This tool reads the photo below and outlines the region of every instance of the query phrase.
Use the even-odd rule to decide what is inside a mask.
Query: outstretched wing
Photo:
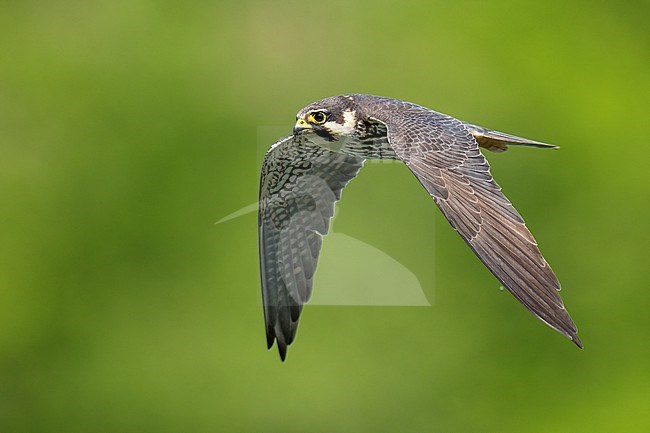
[[[565,308],[558,292],[560,285],[555,275],[541,254],[534,239],[522,218],[502,192],[500,187],[491,176],[489,164],[479,150],[477,141],[468,126],[456,119],[411,103],[391,101],[390,111],[382,111],[383,104],[377,104],[375,118],[387,125],[390,145],[421,182],[445,216],[479,258],[515,297],[540,319],[569,338],[581,348],[576,327]]]
[[[287,347],[294,339],[302,306],[311,296],[312,282],[321,246],[321,237],[327,233],[335,202],[340,199],[342,189],[357,173],[363,164],[363,159],[331,151],[312,144],[301,137],[289,136],[275,143],[267,153],[263,163],[260,186],[258,226],[259,235],[260,266],[267,342],[270,349],[276,339],[281,359],[285,360]]]

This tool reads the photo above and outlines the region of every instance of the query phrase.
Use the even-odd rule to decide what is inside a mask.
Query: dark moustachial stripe
[[[331,134],[329,132],[327,129],[321,126],[314,126],[313,129],[316,134],[321,137],[330,142],[335,141],[335,137]]]

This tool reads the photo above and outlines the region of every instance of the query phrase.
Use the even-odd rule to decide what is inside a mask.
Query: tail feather
[[[491,130],[478,126],[466,123],[465,125],[475,138],[481,147],[494,152],[501,152],[506,151],[509,145],[523,146],[554,149],[559,149],[559,146],[557,146],[520,137]]]

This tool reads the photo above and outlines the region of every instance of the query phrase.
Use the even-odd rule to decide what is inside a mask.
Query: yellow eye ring
[[[308,118],[309,122],[317,125],[321,125],[325,123],[327,120],[327,115],[323,112],[318,111],[318,112],[311,113]]]

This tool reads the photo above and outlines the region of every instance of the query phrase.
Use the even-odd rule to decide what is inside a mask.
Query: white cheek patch
[[[347,136],[351,135],[355,132],[356,124],[356,111],[345,110],[343,114],[344,123],[342,125],[338,123],[334,122],[328,122],[323,126],[326,126],[332,134],[340,136]]]
[[[345,110],[343,114],[344,120],[344,126],[349,129],[354,130],[354,129],[356,125],[356,111]]]

